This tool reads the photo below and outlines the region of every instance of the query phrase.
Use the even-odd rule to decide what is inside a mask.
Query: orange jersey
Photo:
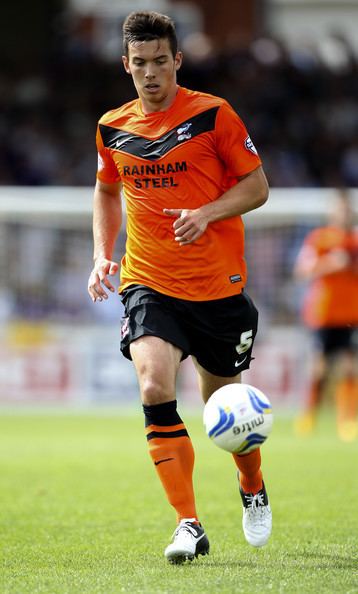
[[[308,326],[313,328],[324,327],[357,326],[358,322],[358,230],[345,231],[337,227],[330,226],[317,229],[311,232],[305,240],[303,248],[307,247],[311,251],[313,250],[318,258],[325,255],[334,250],[342,250],[349,256],[349,262],[345,268],[337,272],[321,276],[312,282],[307,293],[303,309],[303,317]],[[306,252],[302,251],[303,257]]]
[[[99,162],[97,178],[104,183],[121,182],[126,201],[127,219],[127,233],[126,252],[121,263],[121,280],[120,291],[132,284],[142,284],[168,295],[190,300],[209,300],[227,297],[241,292],[246,280],[246,267],[244,257],[244,232],[242,218],[238,216],[209,224],[204,234],[192,244],[182,247],[174,239],[173,218],[163,214],[163,209],[195,209],[217,199],[243,176],[256,169],[262,163],[242,121],[226,101],[208,94],[192,91],[180,87],[173,103],[167,111],[143,114],[139,98],[107,113],[99,120],[97,135]]]

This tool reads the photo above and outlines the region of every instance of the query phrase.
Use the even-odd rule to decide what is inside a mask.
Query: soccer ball
[[[241,454],[246,454],[261,446],[267,438],[271,431],[273,423],[272,407],[268,398],[257,388],[247,384],[228,384],[215,391],[206,404],[204,409],[203,418],[206,433],[218,447],[232,453]]]

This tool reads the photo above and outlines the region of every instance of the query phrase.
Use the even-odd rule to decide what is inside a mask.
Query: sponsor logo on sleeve
[[[246,149],[251,152],[257,156],[258,154],[258,153],[250,137],[251,136],[247,136],[244,143]]]

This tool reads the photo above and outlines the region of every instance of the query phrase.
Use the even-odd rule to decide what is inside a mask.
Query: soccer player
[[[310,433],[314,428],[319,407],[329,379],[333,378],[335,386],[335,396],[337,416],[337,429],[339,437],[344,441],[353,441],[358,435],[358,425],[357,421],[358,405],[357,350],[355,335],[358,322],[358,232],[353,225],[354,215],[348,194],[340,191],[334,199],[329,224],[311,231],[305,239],[296,261],[295,274],[298,279],[308,281],[308,287],[303,306],[303,320],[314,333],[315,345],[309,392],[304,412],[296,421],[295,426],[298,433],[303,434]]]
[[[174,23],[167,16],[152,12],[136,12],[129,15],[123,25],[124,49],[123,66],[132,79],[139,98],[105,114],[100,120],[97,133],[98,169],[94,198],[94,266],[89,279],[88,290],[93,301],[104,301],[114,289],[108,277],[117,273],[118,264],[111,259],[121,222],[120,189],[126,198],[127,232],[126,252],[121,263],[120,293],[126,309],[121,331],[121,349],[124,356],[132,360],[137,373],[143,406],[149,452],[170,503],[176,511],[178,524],[171,542],[164,551],[169,562],[178,563],[209,552],[209,542],[197,514],[192,480],[194,461],[193,446],[184,423],[177,410],[175,384],[180,362],[190,354],[197,369],[201,393],[205,403],[220,386],[240,381],[240,373],[249,367],[257,326],[257,310],[244,289],[246,277],[242,215],[264,204],[268,195],[268,187],[259,156],[241,120],[224,99],[179,87],[176,76],[182,62],[182,54],[178,49]],[[271,533],[271,511],[262,477],[260,449],[247,455],[233,456],[238,470],[243,509],[243,528],[247,541],[254,546],[264,546]]]

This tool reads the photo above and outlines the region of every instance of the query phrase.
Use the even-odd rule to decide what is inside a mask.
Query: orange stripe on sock
[[[161,426],[152,424],[146,427],[145,432],[146,430],[146,434],[148,434],[154,431],[157,432],[163,433],[176,431],[181,429],[185,429],[185,427],[184,423],[180,423],[180,424],[169,426]]]

